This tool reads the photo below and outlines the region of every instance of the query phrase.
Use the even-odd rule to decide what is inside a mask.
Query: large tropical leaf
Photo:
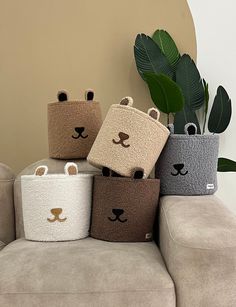
[[[153,35],[152,38],[157,44],[161,50],[168,60],[174,71],[176,71],[176,67],[180,59],[180,54],[176,45],[174,41],[168,32],[164,30],[156,30]]]
[[[134,52],[134,53],[137,69],[143,79],[145,77],[143,76],[144,72],[151,72],[159,74],[162,73],[172,78],[173,74],[172,68],[171,67],[167,59],[160,49],[158,45],[148,36],[144,34],[138,34],[135,41]]]
[[[191,110],[196,110],[200,108],[204,103],[204,90],[201,77],[200,76],[199,72],[194,62],[189,55],[185,54],[184,54],[179,61],[176,71],[176,81],[181,88],[184,96],[185,98],[185,104],[188,105]]]
[[[221,133],[225,131],[228,126],[230,122],[232,112],[231,101],[225,89],[221,86],[219,86],[217,90],[217,93],[214,99],[213,105],[210,114],[208,122],[208,130],[213,133]]]
[[[156,75],[158,74],[152,73],[144,73],[144,76],[149,88],[152,99],[154,103],[158,108],[161,111],[167,114],[172,113],[179,112],[177,111],[183,110],[182,109],[184,105],[184,98],[182,93],[181,90],[177,84],[168,77],[162,74]]]
[[[174,130],[175,134],[184,134],[184,128],[187,123],[194,123],[197,127],[197,133],[201,135],[201,131],[198,119],[196,115],[195,111],[191,110],[188,105],[185,105],[183,110],[179,112],[176,113],[174,117]]]
[[[219,158],[218,161],[218,172],[236,172],[236,161],[231,160],[226,158]]]

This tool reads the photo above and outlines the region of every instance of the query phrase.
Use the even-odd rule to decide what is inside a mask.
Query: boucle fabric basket
[[[196,134],[196,127],[192,124],[188,124],[185,128],[186,135],[175,134],[171,134],[165,147],[156,165],[156,177],[160,179],[161,183],[161,194],[168,195],[206,195],[214,194],[217,189],[217,163],[218,159],[219,137],[218,135],[202,135]],[[188,129],[193,130],[194,126],[194,134],[188,135]]]
[[[160,182],[156,179],[137,179],[122,177],[104,177],[99,175],[94,177],[93,202],[92,212],[91,235],[94,238],[108,241],[127,242],[143,242],[152,240],[153,232],[153,228],[159,196],[159,190]]]
[[[80,239],[88,236],[89,232],[91,210],[93,174],[78,174],[77,164],[68,162],[65,166],[65,174],[47,174],[47,166],[41,166],[37,167],[34,175],[23,175],[21,178],[22,200],[23,217],[25,234],[25,238],[29,240],[40,241],[63,241]]]
[[[48,103],[48,132],[49,154],[50,158],[67,159],[73,159],[86,158],[91,148],[101,126],[102,120],[101,112],[99,103],[93,100],[93,91],[86,91],[86,101],[67,101],[67,93],[62,91],[58,93],[58,102]]]
[[[154,108],[149,109],[147,114],[132,107],[133,101],[131,97],[126,97],[121,100],[120,104],[115,104],[111,106],[103,124],[87,158],[90,163],[97,167],[106,167],[123,176],[130,177],[133,169],[138,167],[144,169],[145,179],[149,175],[166,142],[169,135],[169,130],[159,122],[159,111]]]

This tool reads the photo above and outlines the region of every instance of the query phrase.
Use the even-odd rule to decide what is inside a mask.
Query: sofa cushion
[[[48,243],[27,241],[23,239],[19,239],[5,247],[0,253],[0,306],[42,306],[46,307],[63,306],[137,306],[146,306],[164,307],[175,306],[175,295],[173,283],[167,272],[159,251],[154,242],[136,243],[112,243],[88,238],[83,240],[66,242],[56,242]]]
[[[0,163],[0,249],[5,245],[3,244],[7,244],[15,239],[15,230],[14,215],[13,192],[14,175],[10,168],[4,164]]]
[[[160,248],[169,272],[173,279],[176,287],[177,306],[184,307],[231,307],[236,306],[236,218],[228,209],[224,207],[219,199],[214,196],[166,196],[161,198],[160,205],[161,209],[160,218]]]

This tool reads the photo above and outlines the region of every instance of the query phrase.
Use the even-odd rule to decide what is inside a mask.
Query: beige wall
[[[102,102],[103,116],[107,111],[110,104],[118,102],[121,97],[128,95],[133,96],[136,107],[145,110],[152,104],[147,88],[136,71],[133,56],[133,45],[136,34],[140,32],[151,34],[157,28],[164,28],[172,34],[181,50],[190,53],[195,59],[196,53],[196,46],[194,28],[191,16],[185,0],[121,0],[117,1],[107,0],[92,1],[86,0],[0,0],[0,36],[1,40],[0,55],[0,85],[1,89],[0,112],[0,161],[8,164],[17,172],[29,164],[48,155],[47,142],[47,121],[46,106],[48,101],[54,101],[58,89],[64,88],[68,90],[71,98],[82,98],[84,90],[89,87],[96,90],[96,98]]]

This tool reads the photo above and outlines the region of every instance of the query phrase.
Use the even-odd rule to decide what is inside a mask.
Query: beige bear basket
[[[133,169],[138,168],[144,169],[144,177],[147,177],[150,173],[164,146],[169,136],[169,130],[159,122],[159,118],[160,114],[158,110],[154,108],[149,109],[147,114],[139,110],[132,107],[133,101],[132,97],[126,97],[121,100],[120,104],[115,104],[111,106],[103,124],[93,145],[87,159],[93,165],[101,168],[106,167],[123,176],[131,177]]]
[[[80,239],[88,236],[89,232],[92,195],[93,174],[82,174],[78,173],[78,169],[76,163],[67,163],[65,166],[65,174],[47,174],[47,166],[40,166],[36,168],[35,174],[31,175],[24,175],[21,177],[22,199],[22,203],[25,238],[29,240],[40,241],[63,241]]]
[[[48,103],[48,132],[49,154],[50,158],[67,159],[73,159],[86,158],[101,126],[102,120],[100,106],[99,102],[93,101],[94,94],[92,90],[88,90],[85,94],[86,101],[67,101],[67,93],[61,90],[58,94],[58,102]]]

